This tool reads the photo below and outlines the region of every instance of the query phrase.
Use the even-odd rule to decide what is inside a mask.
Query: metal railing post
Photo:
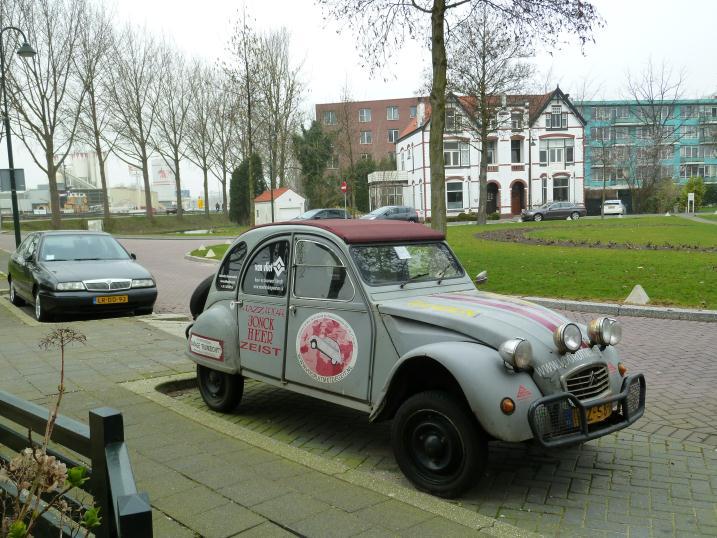
[[[95,505],[100,508],[101,526],[95,530],[95,535],[99,538],[113,538],[117,535],[114,526],[114,509],[112,505],[105,448],[110,444],[124,441],[123,420],[120,411],[107,407],[101,407],[90,411],[89,416],[92,469],[91,484]]]

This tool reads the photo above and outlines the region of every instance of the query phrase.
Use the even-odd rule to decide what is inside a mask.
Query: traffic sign
[[[348,189],[347,183],[346,181],[342,181],[340,188],[342,193],[346,193]]]
[[[10,179],[10,169],[0,169],[0,192],[5,192],[11,190]],[[25,181],[24,170],[15,168],[15,175],[16,191],[26,191]]]

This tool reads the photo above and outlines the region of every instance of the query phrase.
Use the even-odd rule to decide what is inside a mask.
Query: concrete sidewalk
[[[191,372],[194,366],[183,356],[183,340],[134,317],[63,323],[87,334],[87,346],[73,347],[67,352],[66,375],[67,392],[60,412],[86,422],[89,409],[109,405],[122,411],[135,474],[140,489],[149,493],[154,512],[155,536],[180,537],[186,536],[227,537],[241,534],[249,536],[464,536],[473,534],[507,536],[528,535],[525,531],[423,494],[399,488],[398,493],[380,491],[383,487],[359,486],[341,477],[288,459],[184,417],[121,383]],[[31,318],[29,309],[16,309],[2,294],[0,308],[0,389],[47,406],[58,384],[59,361],[57,354],[39,350],[36,342],[58,324],[39,324]]]

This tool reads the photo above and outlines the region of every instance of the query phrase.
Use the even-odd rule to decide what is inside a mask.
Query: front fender
[[[394,366],[382,391],[381,400],[375,409],[380,410],[390,392],[392,383],[404,366],[414,359],[429,357],[443,366],[454,378],[460,387],[470,408],[485,431],[496,439],[514,442],[526,440],[533,437],[528,421],[528,411],[532,402],[542,397],[540,390],[527,372],[514,372],[506,368],[503,361],[496,350],[475,342],[442,342],[425,345],[414,349],[400,358]],[[515,411],[509,415],[504,414],[500,408],[501,399],[509,397],[515,402]]]
[[[198,316],[194,323],[187,332],[187,340],[186,355],[194,362],[225,373],[235,374],[239,372],[240,365],[237,340],[236,312],[229,306],[231,301],[220,301],[213,304]]]

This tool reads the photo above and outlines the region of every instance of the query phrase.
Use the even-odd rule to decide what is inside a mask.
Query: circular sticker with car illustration
[[[317,313],[307,318],[299,328],[296,341],[297,357],[302,367],[309,376],[322,383],[334,383],[340,381],[350,374],[355,364],[358,351],[357,341],[354,331],[344,319],[336,315],[328,313]]]

